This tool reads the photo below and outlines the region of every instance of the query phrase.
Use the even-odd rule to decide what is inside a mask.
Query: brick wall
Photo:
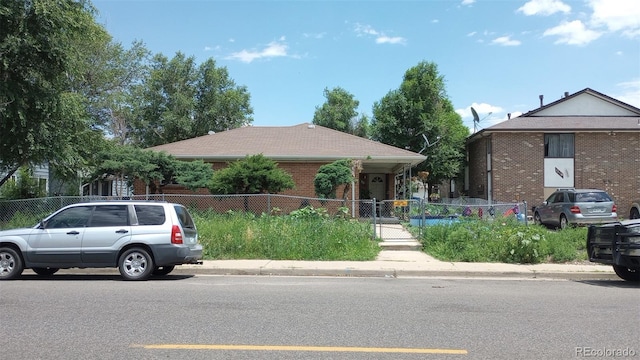
[[[469,168],[469,188],[465,189],[468,197],[479,198],[488,199],[487,188],[487,182],[486,171],[487,167],[486,158],[486,149],[487,143],[491,138],[480,138],[480,139],[470,144],[468,149],[469,153],[469,160],[468,164]]]
[[[493,196],[494,200],[508,202],[527,201],[530,210],[532,205],[538,204],[544,200],[544,133],[493,133],[492,138],[492,150]]]
[[[576,188],[595,188],[607,191],[614,199],[618,207],[618,214],[628,219],[631,201],[640,199],[640,132],[618,132],[616,133],[580,133],[575,136],[576,155],[575,160],[575,174]]]
[[[314,179],[320,167],[326,163],[298,162],[278,163],[279,168],[292,175],[295,184],[295,188],[281,192],[280,194],[286,195],[316,198],[314,183]],[[165,185],[160,192],[171,194],[194,194],[193,192],[178,185]],[[145,184],[139,180],[134,183],[134,194],[139,195],[146,193]],[[227,162],[215,162],[210,164],[214,170],[218,170],[227,166]],[[337,198],[342,198],[344,186],[340,186],[336,193]],[[208,189],[198,189],[195,194],[209,195]],[[355,192],[357,199],[359,192],[359,183],[358,181],[354,182],[356,187]],[[352,199],[351,191],[349,191],[347,199]]]
[[[519,201],[527,201],[529,214],[532,207],[545,200],[544,177],[544,133],[493,133],[490,138],[483,138],[469,144],[469,181],[470,185],[469,196],[487,198],[486,187],[486,141],[492,141],[493,200],[506,202]],[[575,133],[575,171],[574,187],[579,188],[593,188],[605,190],[613,197],[618,207],[619,216],[628,218],[631,201],[640,198],[640,132],[619,132],[615,134],[601,133]],[[479,186],[484,186],[485,192],[483,196],[478,194]]]

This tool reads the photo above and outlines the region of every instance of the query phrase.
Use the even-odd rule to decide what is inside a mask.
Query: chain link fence
[[[487,219],[513,215],[526,222],[526,203],[489,203],[482,199],[443,199],[439,202],[427,202],[420,199],[402,200],[355,200],[323,199],[271,194],[201,195],[160,194],[138,195],[124,198],[116,197],[90,196],[69,197],[65,196],[18,200],[0,200],[0,223],[7,222],[17,215],[42,218],[62,207],[75,203],[84,202],[118,200],[131,200],[162,201],[182,204],[190,209],[223,213],[230,211],[247,212],[258,214],[283,215],[299,209],[309,207],[326,209],[329,215],[341,215],[345,213],[353,218],[380,223],[398,223],[405,222],[418,226],[429,225],[432,221],[446,219],[452,220],[461,217]]]

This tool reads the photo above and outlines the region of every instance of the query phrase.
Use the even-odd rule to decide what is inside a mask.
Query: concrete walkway
[[[380,233],[384,242],[380,243],[383,249],[374,261],[304,261],[282,260],[206,260],[203,265],[185,265],[176,267],[175,273],[194,274],[237,275],[307,276],[351,276],[396,277],[445,276],[462,277],[501,277],[563,279],[578,280],[618,279],[611,266],[590,263],[570,264],[521,264],[447,262],[439,261],[419,250],[421,246],[411,234],[399,224],[393,225],[385,224]],[[402,250],[403,246],[418,246],[413,250]]]

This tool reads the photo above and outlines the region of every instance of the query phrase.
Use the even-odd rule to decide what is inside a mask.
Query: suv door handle
[[[78,235],[79,233],[80,232],[73,230],[75,231],[70,231],[65,234],[72,235]]]
[[[128,230],[122,229],[118,230],[117,229],[116,233],[120,233],[123,234],[128,233]]]

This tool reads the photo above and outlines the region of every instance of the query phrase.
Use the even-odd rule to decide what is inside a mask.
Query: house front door
[[[369,189],[371,198],[375,198],[377,202],[385,199],[386,187],[384,174],[369,174]]]

